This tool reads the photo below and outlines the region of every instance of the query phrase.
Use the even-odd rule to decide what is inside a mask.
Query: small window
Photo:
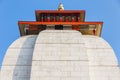
[[[63,25],[55,25],[55,30],[63,30]]]

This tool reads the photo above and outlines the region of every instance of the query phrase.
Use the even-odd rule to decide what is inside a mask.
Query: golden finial
[[[59,11],[64,10],[64,7],[62,3],[60,3],[58,7],[58,9]]]

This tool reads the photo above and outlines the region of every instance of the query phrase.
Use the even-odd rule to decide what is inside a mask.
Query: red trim
[[[27,21],[18,21],[19,26],[20,24],[24,24],[35,25],[69,25],[67,24],[71,25],[75,25],[86,24],[101,24],[102,26],[103,22],[41,22]]]
[[[36,27],[29,27],[29,30],[38,30],[38,28]]]
[[[80,30],[80,27],[77,25],[73,25],[72,28],[72,30]]]
[[[80,17],[78,17],[78,22],[80,22]]]
[[[54,16],[54,22],[56,22],[56,18]]]
[[[66,16],[65,21],[68,22],[68,18]]]
[[[43,22],[43,20],[44,22],[43,17],[41,21]]]
[[[85,13],[85,10],[65,10],[61,11],[55,10],[36,10],[35,12],[36,14],[43,13]]]
[[[73,23],[75,21],[73,17],[72,20]]]
[[[60,17],[59,21],[62,22],[62,17]]]
[[[73,15],[71,19],[73,19],[70,21],[74,22],[75,20]]]
[[[96,35],[96,30],[93,30],[93,34]]]
[[[47,21],[50,22],[50,18],[48,16]]]

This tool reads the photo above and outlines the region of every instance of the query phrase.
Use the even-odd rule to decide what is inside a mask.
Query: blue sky
[[[118,60],[120,65],[120,24],[120,0],[11,0],[0,0],[0,66],[2,63],[2,61],[5,55],[7,49],[13,41],[20,37],[17,21],[18,23],[18,20],[22,20],[26,21],[28,20],[35,21],[35,10],[56,10],[59,3],[63,3],[65,8],[65,9],[82,10],[86,10],[86,21],[102,21],[104,22],[103,27],[102,34],[102,38],[104,38],[113,48],[116,54]]]

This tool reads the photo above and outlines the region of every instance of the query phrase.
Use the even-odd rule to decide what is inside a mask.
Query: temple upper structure
[[[41,31],[44,30],[75,30],[79,31],[84,35],[90,35],[101,36],[102,26],[103,22],[89,22],[91,21],[87,22],[85,20],[85,10],[64,10],[63,4],[60,3],[58,7],[58,10],[36,10],[35,13],[36,17],[36,21],[19,21],[18,23],[20,31],[20,35],[22,36],[26,35],[37,34]]]

